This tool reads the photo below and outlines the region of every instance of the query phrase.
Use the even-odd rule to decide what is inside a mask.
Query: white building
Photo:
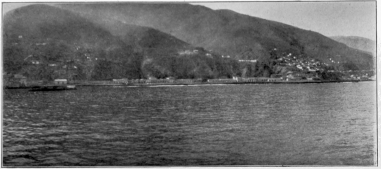
[[[67,83],[67,79],[55,79],[54,82],[54,84],[59,85],[66,85]]]

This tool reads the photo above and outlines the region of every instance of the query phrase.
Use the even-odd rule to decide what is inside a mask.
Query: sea
[[[2,165],[14,167],[53,166],[57,167],[75,166],[239,166],[377,166],[377,149],[376,82],[372,82],[304,84],[253,84],[135,87],[113,86],[89,86],[70,91],[34,92],[23,89],[4,89],[2,103]]]

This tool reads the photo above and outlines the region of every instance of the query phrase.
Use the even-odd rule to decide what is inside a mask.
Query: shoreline
[[[111,86],[132,87],[153,87],[158,86],[156,87],[165,86],[190,86],[195,85],[199,86],[208,85],[224,85],[228,84],[232,85],[249,84],[300,84],[321,83],[346,83],[344,82],[354,83],[368,81],[375,81],[373,80],[318,80],[320,81],[314,80],[296,80],[294,81],[257,81],[251,82],[247,81],[227,82],[203,82],[181,83],[131,83],[127,84],[115,83],[100,84],[89,81],[84,83],[78,83],[72,84],[72,85],[84,87],[91,86]],[[37,86],[39,85],[35,85],[31,86],[13,87],[8,86],[4,86],[4,89],[29,89]],[[107,82],[109,81],[105,81],[103,82]]]

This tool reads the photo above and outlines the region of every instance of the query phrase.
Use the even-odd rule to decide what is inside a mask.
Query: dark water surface
[[[303,84],[231,85],[160,87],[80,87],[77,91],[43,92],[29,92],[25,90],[3,90],[3,166],[43,166],[47,165],[62,166],[72,165],[79,166],[97,165],[106,166],[150,165],[316,165],[374,165],[375,161],[376,117],[375,82],[362,82],[356,83]]]

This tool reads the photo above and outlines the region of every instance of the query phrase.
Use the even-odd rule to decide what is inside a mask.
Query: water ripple
[[[86,87],[77,90],[59,93],[29,92],[25,90],[12,90],[5,92],[3,118],[3,166],[126,166],[175,165],[321,165],[373,165],[375,153],[374,147],[375,117],[375,92],[368,89],[375,88],[374,83],[347,83],[341,84],[262,85],[239,85],[175,87],[137,88]]]

